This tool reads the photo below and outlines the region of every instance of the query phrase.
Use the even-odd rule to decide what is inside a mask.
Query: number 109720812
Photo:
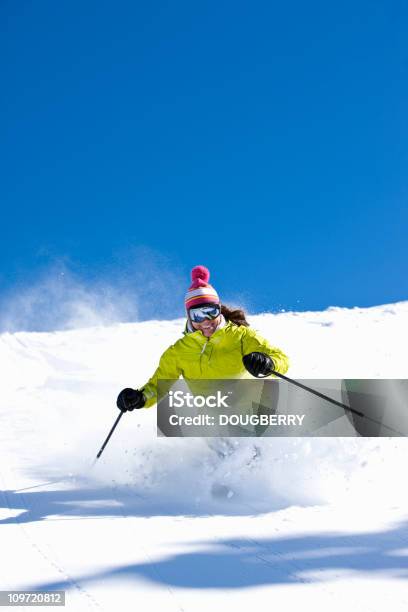
[[[0,606],[65,606],[65,591],[0,591]]]

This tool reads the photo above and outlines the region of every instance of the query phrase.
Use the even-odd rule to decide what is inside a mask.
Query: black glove
[[[273,360],[267,355],[261,352],[253,352],[248,354],[243,357],[243,362],[246,369],[255,377],[262,377],[270,375],[273,371],[275,366]]]
[[[146,403],[146,399],[142,391],[129,388],[125,388],[119,393],[117,400],[117,406],[122,412],[129,411],[142,408]]]

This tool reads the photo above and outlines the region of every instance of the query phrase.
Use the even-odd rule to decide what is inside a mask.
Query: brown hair
[[[241,308],[234,309],[230,308],[224,304],[221,304],[221,313],[227,321],[230,321],[236,325],[240,326],[241,325],[245,326],[249,326],[249,323],[247,322],[245,313]]]

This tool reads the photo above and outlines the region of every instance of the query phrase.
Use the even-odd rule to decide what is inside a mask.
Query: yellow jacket
[[[272,346],[254,330],[249,327],[237,325],[228,321],[225,326],[216,330],[212,336],[208,338],[203,335],[201,331],[187,333],[164,352],[160,359],[159,366],[142,390],[146,398],[145,408],[153,406],[157,401],[157,383],[158,379],[175,380],[182,376],[185,380],[252,378],[243,365],[242,357],[247,354],[256,351],[265,353],[271,357],[277,371],[283,374],[287,372],[289,365],[288,357],[278,348]]]

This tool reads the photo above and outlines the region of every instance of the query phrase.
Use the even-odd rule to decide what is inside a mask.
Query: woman
[[[287,356],[278,348],[273,347],[250,327],[242,310],[232,310],[222,304],[216,291],[209,283],[210,272],[203,266],[196,266],[191,273],[192,283],[185,297],[185,304],[187,319],[183,337],[165,351],[160,359],[159,365],[154,374],[142,388],[136,390],[128,388],[122,390],[117,399],[117,406],[122,412],[144,407],[148,408],[157,403],[157,385],[159,379],[176,380],[181,376],[186,380],[209,379],[225,379],[244,378],[249,373],[256,377],[263,377],[272,374],[274,370],[283,374],[288,370],[289,364]]]

